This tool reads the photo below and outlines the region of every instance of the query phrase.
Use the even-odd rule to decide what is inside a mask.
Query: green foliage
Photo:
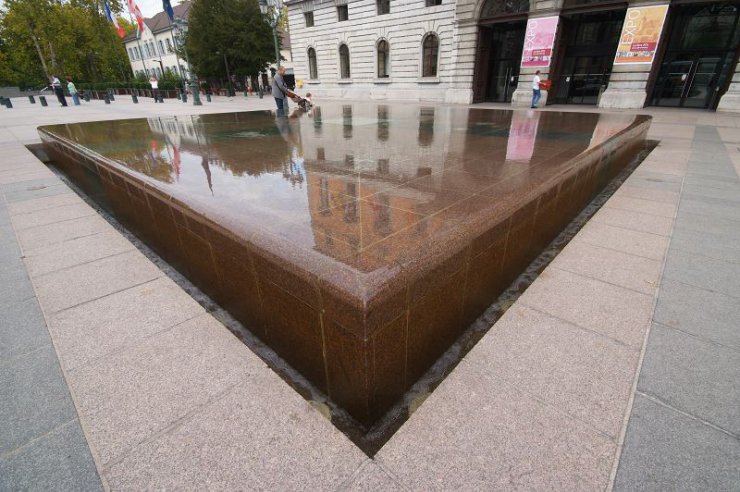
[[[188,31],[185,37],[185,46],[195,73],[202,77],[226,78],[227,74],[226,64],[231,75],[238,77],[255,74],[263,70],[274,58],[274,48],[272,30],[261,14],[257,0],[193,0],[188,22]]]
[[[169,70],[166,70],[161,78],[160,77],[158,85],[159,89],[170,90],[183,87],[183,82],[182,78],[178,75]]]
[[[124,48],[113,27],[107,20],[102,12],[102,0],[70,0],[63,2],[56,0],[4,0],[5,7],[0,13],[0,84],[40,87],[48,84],[48,77],[53,74],[62,79],[68,75],[76,81],[126,80],[132,75]],[[121,10],[122,0],[110,0],[111,8]]]

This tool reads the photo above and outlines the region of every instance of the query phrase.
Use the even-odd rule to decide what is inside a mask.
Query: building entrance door
[[[577,14],[562,19],[564,40],[560,43],[564,48],[558,72],[553,78],[554,90],[553,102],[564,104],[597,104],[600,93],[607,87],[626,10],[614,10],[604,12]]]
[[[679,6],[674,13],[669,41],[651,97],[651,104],[657,106],[701,108],[707,109],[715,108],[733,70],[740,42],[740,3]]]
[[[498,23],[480,27],[479,44],[475,76],[474,97],[476,102],[484,101],[493,102],[511,102],[512,95],[518,83],[520,65],[526,27],[526,21]]]

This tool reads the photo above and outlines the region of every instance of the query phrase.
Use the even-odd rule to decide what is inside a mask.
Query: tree
[[[91,81],[96,82],[127,79],[132,74],[123,45],[111,25],[103,15],[102,0],[5,0],[5,10],[0,13],[0,83],[27,86],[46,85],[51,74],[61,77],[68,75],[79,81]],[[121,10],[121,0],[109,0],[111,8]]]
[[[193,0],[188,22],[188,30],[185,36],[185,46],[195,73],[202,77],[214,77],[223,78],[227,76],[226,63],[231,75],[242,77],[259,73],[265,69],[274,58],[274,47],[271,27],[267,24],[260,11],[257,0]]]

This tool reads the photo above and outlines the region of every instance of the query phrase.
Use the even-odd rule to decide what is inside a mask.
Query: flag
[[[139,8],[136,4],[135,0],[128,0],[129,11],[136,19],[139,27],[139,31],[143,33],[144,27],[144,20],[141,12]]]
[[[163,9],[164,11],[167,15],[171,23],[174,23],[174,13],[172,5],[170,0],[163,0]]]
[[[116,19],[113,15],[107,2],[107,0],[103,0],[103,4],[106,16],[109,21],[113,24],[117,31],[119,37],[123,39],[125,37],[125,33],[122,27],[118,23]]]

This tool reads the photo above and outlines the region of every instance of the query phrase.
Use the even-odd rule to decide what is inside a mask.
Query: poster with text
[[[614,64],[652,64],[655,55],[668,9],[667,5],[655,6],[629,8],[627,11],[618,45]]]
[[[551,61],[554,42],[556,32],[559,18],[556,16],[543,18],[529,19],[527,25],[522,56],[521,67],[548,67]]]

